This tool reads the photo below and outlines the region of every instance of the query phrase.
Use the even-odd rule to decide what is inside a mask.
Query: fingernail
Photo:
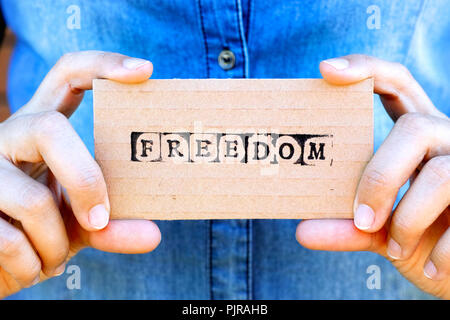
[[[108,224],[109,220],[109,213],[106,209],[104,205],[100,204],[93,207],[89,212],[89,221],[90,225],[96,229],[103,229]]]
[[[337,70],[341,70],[346,69],[349,65],[349,61],[345,59],[341,58],[335,58],[322,61],[332,66],[333,67]]]
[[[136,58],[129,58],[124,60],[123,61],[123,66],[128,69],[131,70],[135,70],[149,63],[150,63],[150,61],[142,59]]]
[[[64,263],[62,264],[58,267],[56,268],[54,272],[54,276],[59,276],[63,274],[64,273],[66,264]]]
[[[374,212],[370,206],[364,204],[360,204],[357,208],[354,214],[354,223],[357,228],[361,230],[365,230],[369,229],[372,225],[374,221],[375,216]]]
[[[395,260],[397,260],[401,258],[402,254],[402,250],[400,246],[396,241],[391,238],[390,239],[388,243],[387,250],[387,252],[388,256]]]
[[[437,273],[437,269],[433,262],[430,259],[426,264],[423,271],[425,276],[430,279],[432,280],[436,277]]]

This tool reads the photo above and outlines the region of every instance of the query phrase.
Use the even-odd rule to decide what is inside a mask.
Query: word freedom
[[[277,164],[281,162],[288,162],[293,164],[310,165],[312,161],[320,161],[329,160],[329,150],[332,146],[331,141],[332,135],[302,134],[247,133],[200,133],[178,132],[174,133],[164,132],[131,132],[131,161],[148,162],[189,162],[194,163],[198,162],[205,163],[262,163]]]

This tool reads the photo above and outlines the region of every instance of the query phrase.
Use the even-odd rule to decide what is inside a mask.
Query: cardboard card
[[[346,86],[333,86],[320,79],[175,79],[171,80],[152,80],[139,84],[132,85],[103,80],[94,80],[94,121],[95,157],[102,169],[107,184],[111,206],[111,219],[141,218],[166,220],[175,219],[262,219],[351,218],[354,196],[360,176],[373,151],[373,79]]]

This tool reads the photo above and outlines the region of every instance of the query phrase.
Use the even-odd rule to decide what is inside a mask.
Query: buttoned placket
[[[205,78],[249,78],[249,64],[242,6],[242,0],[197,0],[199,14],[204,43],[205,69]],[[252,225],[252,220],[211,220],[209,224],[209,237],[208,241],[209,255],[208,267],[210,286],[210,299],[252,299],[251,269]]]

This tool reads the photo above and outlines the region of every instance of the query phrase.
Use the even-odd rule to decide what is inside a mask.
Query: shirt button
[[[233,52],[229,50],[222,50],[218,57],[218,62],[221,68],[225,70],[229,70],[233,68],[235,65],[235,56]]]

